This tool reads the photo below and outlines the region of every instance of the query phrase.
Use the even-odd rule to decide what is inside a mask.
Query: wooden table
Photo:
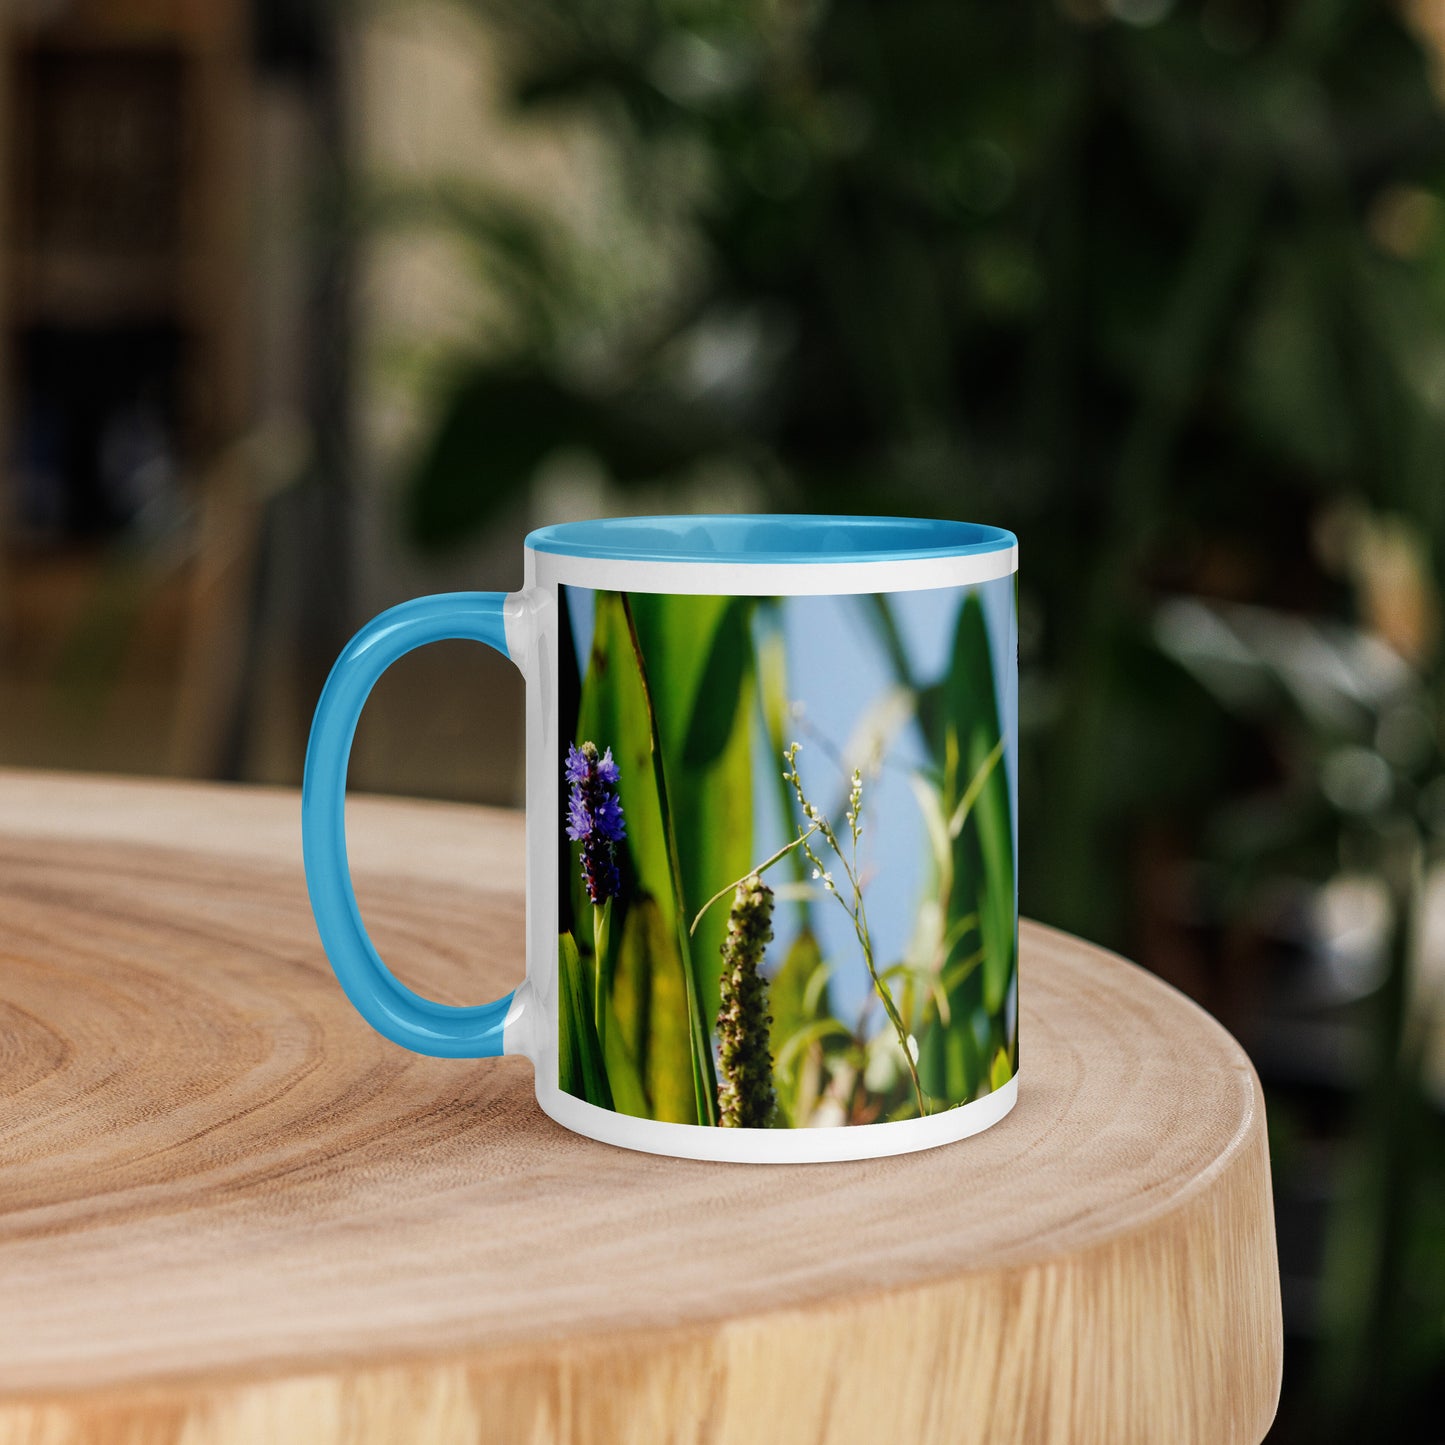
[[[683,1162],[623,1152],[567,1134],[538,1111],[526,1061],[451,1062],[414,1057],[380,1040],[353,1014],[330,975],[308,918],[294,793],[9,774],[0,786],[0,1442],[332,1443],[337,1442],[904,1442],[1186,1445],[1260,1441],[1273,1415],[1280,1377],[1281,1323],[1262,1097],[1246,1055],[1183,996],[1117,958],[1035,925],[1023,931],[1022,1091],[1014,1114],[984,1135],[930,1152],[862,1164],[758,1167]],[[358,799],[350,823],[359,894],[380,948],[414,985],[455,1003],[497,994],[522,972],[522,827],[514,814]]]

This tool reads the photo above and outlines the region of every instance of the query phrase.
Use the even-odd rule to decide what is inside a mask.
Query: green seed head
[[[719,1088],[719,1123],[726,1127],[768,1127],[776,1105],[773,1091],[766,984],[760,971],[765,946],[772,938],[773,892],[756,873],[738,884],[729,918],[727,937],[722,947],[721,999],[718,1021],[721,1073]]]

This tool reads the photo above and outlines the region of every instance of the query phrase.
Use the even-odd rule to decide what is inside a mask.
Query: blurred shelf
[[[41,36],[49,43],[85,48],[125,49],[178,41],[197,47],[235,44],[243,32],[245,8],[232,3],[220,3],[216,0],[68,0],[59,6],[52,0],[7,0],[9,26],[21,37]]]
[[[118,614],[140,603],[127,594],[127,570],[147,573],[145,606],[185,591],[166,580],[170,563],[153,536],[173,526],[215,474],[217,461],[252,422],[253,318],[247,310],[250,56],[247,0],[75,0],[63,5],[16,2],[0,9],[0,288],[0,499],[0,628],[12,665],[25,656],[56,656],[104,633],[107,607]]]
[[[16,250],[9,257],[10,289],[9,322],[17,328],[39,324],[90,326],[173,317],[188,309],[188,298],[197,290],[205,270],[195,262],[172,256],[144,257],[120,256],[115,257]]]

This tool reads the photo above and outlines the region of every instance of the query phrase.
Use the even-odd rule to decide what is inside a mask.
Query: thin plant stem
[[[858,885],[856,871],[856,834],[853,842],[854,860],[852,865],[838,852],[853,888],[855,901],[855,910],[850,910],[866,966],[875,990],[895,1030],[913,1086],[921,1116],[927,1116],[929,1111],[912,1051],[910,1037],[886,982],[877,972],[861,889]]]
[[[612,901],[609,897],[606,902],[593,908],[594,969],[594,1017],[599,1049],[605,1059],[606,1025],[606,1014],[608,998],[608,985],[607,969]]]
[[[814,825],[808,834],[800,834],[799,842],[825,884],[826,891],[835,897],[852,922],[874,990],[883,1006],[897,1037],[912,1082],[921,1118],[930,1113],[910,1045],[910,1036],[886,983],[877,971],[857,867],[857,846],[860,835],[861,774],[854,771],[847,815],[852,840],[852,861],[846,854],[828,820],[804,796],[795,758],[800,746],[795,743],[784,756],[790,768],[787,777],[807,818]],[[853,899],[851,905],[833,883],[819,856],[807,841],[815,831],[821,834],[844,869]]]
[[[955,839],[960,832],[994,768],[1001,758],[1004,750],[1004,740],[1001,736],[997,743],[980,765],[965,791],[949,821],[949,832]]]
[[[809,838],[818,830],[816,825],[807,832],[789,842],[763,862],[715,893],[700,909],[689,928],[689,935],[693,935],[708,910],[716,903],[726,896],[734,892],[738,886],[754,875],[760,875]]]
[[[666,781],[660,737],[646,666],[629,597],[624,591],[618,594],[626,623],[641,686],[648,723],[651,760],[667,849],[669,874],[674,897],[674,915],[685,984],[689,1021],[694,1085],[699,1122],[715,1126],[718,1122],[716,1083],[710,1040],[711,1031],[702,1013],[700,981],[696,975],[690,944],[690,934],[684,924],[685,906],[675,828]]]

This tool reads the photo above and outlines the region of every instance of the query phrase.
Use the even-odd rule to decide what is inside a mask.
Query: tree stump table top
[[[1273,1416],[1280,1376],[1281,1322],[1262,1096],[1248,1059],[1228,1034],[1183,996],[1121,959],[1037,925],[1023,928],[1020,1103],[984,1135],[923,1153],[855,1164],[779,1166],[705,1164],[629,1153],[568,1134],[539,1112],[525,1060],[458,1062],[412,1056],[378,1038],[351,1009],[330,973],[308,914],[295,793],[0,772],[0,1442],[305,1442],[841,1442],[1257,1445]],[[447,805],[356,799],[349,818],[358,894],[379,948],[411,985],[452,1003],[497,995],[522,976],[524,849],[519,815]]]

